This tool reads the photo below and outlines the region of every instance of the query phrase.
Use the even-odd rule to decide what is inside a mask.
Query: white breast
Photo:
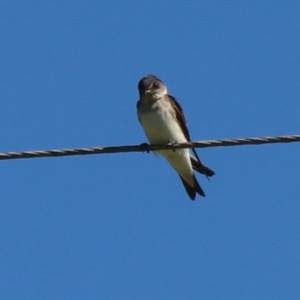
[[[143,107],[138,113],[139,120],[151,145],[152,144],[165,144],[171,141],[181,143],[187,141],[178,123],[170,112],[171,108],[167,102],[162,104],[158,102],[155,106]],[[166,158],[175,170],[188,182],[193,186],[194,182],[193,175],[193,170],[191,165],[189,149],[181,149],[176,151],[170,150],[163,150],[155,151],[156,154],[159,154]]]
[[[139,117],[141,124],[150,143],[155,144],[163,143],[167,143],[170,141],[178,142],[178,143],[187,141],[179,125],[172,115],[169,112],[162,109],[158,109],[151,112],[141,114]]]

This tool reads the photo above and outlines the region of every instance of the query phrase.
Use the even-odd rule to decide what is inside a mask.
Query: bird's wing
[[[181,106],[177,100],[176,99],[176,98],[170,95],[168,95],[170,100],[170,102],[175,111],[175,115],[176,119],[182,130],[187,140],[188,141],[190,142],[191,141],[189,132],[187,126],[187,124],[184,112]],[[202,165],[201,160],[200,160],[196,151],[193,147],[192,150],[198,161],[200,165]]]

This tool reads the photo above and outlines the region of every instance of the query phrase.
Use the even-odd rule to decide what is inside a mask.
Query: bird
[[[191,141],[185,115],[181,105],[174,96],[168,94],[167,88],[163,81],[154,75],[149,74],[143,77],[138,83],[139,99],[136,105],[138,119],[150,144],[182,143]],[[191,200],[195,200],[197,194],[205,198],[205,193],[198,182],[194,172],[194,170],[204,175],[208,178],[216,174],[214,171],[202,163],[199,158],[195,149],[192,147],[193,156],[188,149],[155,150],[155,154],[160,155],[166,159],[178,174]]]

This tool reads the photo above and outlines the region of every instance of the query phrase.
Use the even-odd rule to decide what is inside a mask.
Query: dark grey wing
[[[195,158],[196,157],[190,156],[190,158],[192,165],[193,169],[198,172],[208,177],[215,175],[215,172],[208,167],[201,163],[199,165],[199,161]]]
[[[190,142],[190,135],[187,126],[187,124],[184,112],[181,106],[177,100],[176,99],[176,98],[170,95],[168,95],[170,102],[170,103],[174,109],[176,114],[176,118],[188,142],[189,140]]]
[[[137,114],[138,119],[141,124],[140,115],[140,110],[142,107],[142,101],[140,100],[138,100],[136,104]]]
[[[136,104],[136,105],[137,110],[140,104],[140,100],[138,100]]]
[[[182,129],[187,141],[191,141],[189,132],[187,126],[187,124],[184,112],[181,106],[174,96],[168,95],[170,99],[170,102],[176,113],[176,118]],[[193,154],[194,152],[195,157],[191,156],[191,161],[193,169],[209,177],[215,175],[214,171],[203,165],[195,149],[193,148],[192,147]]]
[[[187,124],[184,112],[181,106],[177,100],[176,99],[176,98],[170,95],[168,95],[170,99],[170,101],[176,113],[176,118],[182,129],[187,140],[187,141],[191,141],[189,132],[187,126]],[[192,150],[194,154],[195,155],[199,165],[202,166],[201,160],[200,160],[196,151],[193,147]],[[195,161],[193,165],[193,160],[192,162],[193,167],[194,169]]]

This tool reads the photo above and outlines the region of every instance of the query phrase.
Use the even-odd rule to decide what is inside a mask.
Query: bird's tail
[[[188,194],[191,199],[191,200],[195,200],[196,196],[196,192],[197,193],[202,196],[205,197],[205,194],[198,182],[194,174],[193,173],[194,186],[190,186],[181,176],[179,176]]]

